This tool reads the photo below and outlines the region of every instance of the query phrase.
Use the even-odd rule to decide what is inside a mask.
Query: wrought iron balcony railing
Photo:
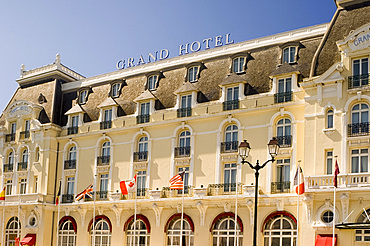
[[[364,136],[369,135],[369,123],[367,122],[363,123],[360,123],[348,124],[348,135],[349,137],[360,136]]]
[[[182,196],[182,193],[183,191],[181,190],[170,189],[170,187],[163,187],[161,191],[161,198],[166,198],[177,197]],[[188,185],[185,185],[184,188],[184,197],[185,196],[189,197],[193,195],[193,187]]]
[[[78,132],[78,126],[73,126],[75,127],[68,127],[68,134],[67,132],[68,135],[77,134]]]
[[[292,137],[291,135],[288,135],[284,136],[277,136],[276,138],[279,144],[280,148],[289,147],[293,146],[292,145]]]
[[[5,142],[10,142],[15,141],[15,133],[10,133],[12,134],[6,134],[5,137]]]
[[[229,153],[238,152],[238,141],[232,141],[228,142],[221,142],[221,153]]]
[[[20,162],[19,161],[17,170],[20,171],[26,171],[27,170],[28,162]]]
[[[177,116],[178,118],[185,117],[190,117],[192,114],[192,108],[190,107],[186,107],[188,108],[179,108],[177,111]]]
[[[175,150],[175,154],[174,152],[175,158],[185,157],[189,157],[190,156],[190,152],[191,148],[190,146],[185,146],[187,147],[176,147]]]
[[[135,163],[136,162],[147,161],[148,157],[148,152],[146,151],[142,151],[144,152],[134,152],[133,158]]]
[[[146,123],[150,121],[150,115],[148,114],[144,114],[146,115],[138,115],[137,118],[137,124]]]
[[[3,172],[5,173],[9,172],[13,172],[14,168],[13,164],[4,164],[3,167]]]
[[[86,199],[85,197],[85,201],[94,201],[94,193],[95,195],[95,201],[103,201],[108,200],[108,191],[98,191],[90,193],[92,194],[92,198],[87,197]]]
[[[64,163],[64,169],[76,169],[76,160],[65,160]]]
[[[63,194],[62,197],[62,201],[60,202],[65,203],[73,203],[74,201],[74,195],[72,194]]]
[[[289,92],[276,93],[274,96],[274,102],[277,103],[289,102],[292,101],[292,91],[287,91]]]
[[[285,181],[283,182],[271,182],[271,193],[290,193],[290,186],[291,182],[289,181]]]
[[[30,131],[24,131],[20,132],[20,140],[29,139],[30,135]]]
[[[112,122],[110,121],[102,121],[104,122],[100,122],[100,128],[101,130],[106,129],[110,129],[112,126]]]
[[[348,89],[359,88],[370,85],[369,84],[369,74],[362,74],[360,75],[349,76],[348,78]]]
[[[231,100],[227,101],[224,101],[223,104],[223,110],[226,111],[230,110],[239,109],[239,100]]]
[[[236,184],[234,183],[225,183],[221,184],[209,184],[207,188],[207,194],[208,196],[223,195],[234,195],[236,190]],[[241,194],[242,192],[242,185],[244,184],[238,183],[238,194]]]
[[[109,165],[110,161],[110,156],[98,156],[97,159],[97,164],[98,166],[102,166]]]

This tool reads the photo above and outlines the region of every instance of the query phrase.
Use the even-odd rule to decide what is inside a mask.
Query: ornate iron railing
[[[223,110],[226,111],[230,110],[239,109],[239,100],[231,100],[227,101],[224,101],[223,104]]]
[[[5,137],[5,142],[10,142],[15,141],[15,133],[10,133],[12,134],[6,134]]]
[[[67,132],[68,135],[77,134],[78,132],[78,126],[73,126],[75,127],[68,127],[68,134]]]
[[[106,129],[110,129],[112,126],[112,122],[110,121],[102,121],[104,122],[100,122],[100,128],[101,130]]]
[[[360,75],[349,76],[348,79],[348,89],[359,88],[370,85],[369,84],[369,76],[370,74],[362,74]]]
[[[9,172],[13,172],[14,168],[14,165],[12,164],[4,164],[3,167],[3,171],[4,173]]]
[[[144,152],[134,152],[133,158],[135,163],[136,162],[147,161],[148,157],[148,152],[146,151],[142,151]]]
[[[363,123],[360,123],[348,124],[348,135],[349,137],[360,136],[364,136],[369,135],[369,123],[367,122]]]
[[[17,170],[20,171],[26,171],[27,170],[28,162],[19,162],[18,165]]]
[[[221,153],[227,153],[238,152],[238,141],[232,141],[228,142],[221,142]]]
[[[187,147],[176,147],[175,150],[175,158],[184,157],[188,157],[190,156],[190,152],[191,148],[190,146],[185,146]]]
[[[287,91],[289,92],[276,93],[274,96],[274,102],[277,103],[289,102],[292,101],[292,91]]]
[[[190,117],[192,114],[192,108],[190,107],[186,107],[188,108],[179,108],[177,111],[177,116],[178,118],[185,117]]]
[[[98,166],[102,166],[109,165],[110,161],[110,156],[98,156],[97,159],[97,164]]]
[[[271,182],[271,193],[290,193],[290,186],[291,182],[289,181],[285,181],[283,182]]]
[[[292,137],[291,135],[288,135],[284,136],[277,136],[276,138],[279,144],[280,148],[289,147],[293,146],[292,145]]]
[[[21,141],[23,139],[28,139],[30,136],[30,131],[24,131],[20,132],[20,137]]]
[[[74,201],[74,195],[72,194],[63,194],[62,197],[62,203],[73,203]]]
[[[64,163],[64,169],[76,169],[76,160],[65,160]]]
[[[150,115],[148,114],[144,114],[146,115],[138,115],[137,118],[137,124],[146,123],[150,121]]]

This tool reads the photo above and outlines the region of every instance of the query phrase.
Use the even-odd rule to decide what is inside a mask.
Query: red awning
[[[36,234],[28,234],[20,241],[21,245],[30,245],[30,246],[35,244],[36,242]]]
[[[332,235],[317,235],[315,243],[315,246],[332,246]],[[336,235],[334,239],[334,244],[335,246],[337,245],[336,242],[336,238],[337,240]]]

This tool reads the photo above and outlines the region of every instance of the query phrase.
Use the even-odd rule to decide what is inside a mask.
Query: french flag
[[[294,184],[296,192],[298,195],[302,195],[305,191],[304,182],[304,178],[303,173],[301,167],[298,167],[294,179]]]
[[[126,195],[130,192],[134,192],[136,187],[136,180],[137,176],[135,175],[133,179],[128,181],[121,181],[120,183],[120,187],[122,194],[122,195]]]

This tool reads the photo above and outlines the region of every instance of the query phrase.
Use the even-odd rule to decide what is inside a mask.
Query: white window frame
[[[171,221],[168,229],[167,230],[167,246],[175,246],[180,245],[180,240],[181,240],[180,236],[181,228],[181,218],[177,218],[173,222]],[[185,245],[189,246],[193,246],[194,244],[194,233],[191,229],[190,223],[185,219],[183,219],[183,223],[182,238],[186,237],[185,238]]]
[[[75,246],[76,244],[76,238],[77,236],[75,230],[74,232],[73,224],[71,220],[66,220],[59,226],[58,231],[59,229],[58,233],[59,241],[58,239],[59,245],[57,246]]]
[[[121,86],[123,84],[119,83],[114,83],[112,86],[112,98],[116,98],[120,96],[120,92]]]
[[[224,245],[220,243],[225,241],[223,239],[227,238],[226,239],[226,243],[225,245],[235,245],[241,246],[243,243],[243,234],[240,227],[238,222],[236,222],[236,228],[237,240],[236,245],[235,243],[235,220],[236,219],[229,216],[222,219],[215,224],[213,229],[212,232],[212,236],[213,244],[211,245]],[[225,222],[226,224],[226,228],[222,226]]]
[[[85,104],[87,102],[88,90],[86,89],[87,90],[83,90],[79,92],[79,95],[78,100],[79,104]]]
[[[156,90],[158,84],[158,80],[159,76],[157,75],[152,75],[148,77],[148,83],[147,81],[148,85],[148,90]]]
[[[141,219],[137,219],[135,224],[134,220],[128,225],[128,229],[126,231],[127,239],[126,237],[127,242],[126,246],[132,246],[136,245],[145,246],[149,246],[150,244],[150,234],[148,234],[147,230],[146,225]]]
[[[325,153],[326,170],[326,172],[327,175],[332,175],[333,173],[333,166],[334,162],[333,155],[333,150],[326,150]]]
[[[234,58],[232,61],[232,68],[233,73],[239,74],[245,72],[245,64],[246,58],[242,56],[241,56]]]
[[[109,174],[107,173],[101,173],[99,179],[100,177],[100,184],[99,182],[100,187],[98,188],[100,188],[100,192],[107,192],[108,190],[109,178]]]
[[[27,190],[26,191],[27,187],[27,179],[25,178],[20,178],[19,181],[19,194],[26,194]]]
[[[329,108],[326,112],[326,129],[333,129],[334,127],[334,110],[331,108]]]
[[[101,152],[101,156],[110,156],[110,150],[111,144],[110,146],[110,141],[105,141],[102,145]]]
[[[356,148],[350,150],[351,156],[351,173],[367,173],[369,170],[369,149],[367,148]],[[354,172],[354,158],[358,159],[358,161],[357,172]],[[362,165],[362,162],[364,157],[366,157],[366,160],[364,160],[364,165]],[[354,153],[354,151],[358,151],[358,153]]]
[[[105,109],[103,113],[104,113],[103,116],[103,121],[106,122],[110,122],[112,121],[112,117],[113,113],[112,110],[113,112],[112,108],[110,109]]]
[[[282,239],[285,238],[291,238],[291,246],[295,245],[294,243],[297,239],[297,231],[296,227],[294,230],[294,225],[291,220],[292,219],[283,215],[281,215],[276,217],[270,222],[269,220],[268,224],[269,222],[268,226],[271,228],[265,229],[266,225],[264,225],[263,236],[264,238],[264,246],[271,246],[272,244],[272,238],[277,238],[281,239],[278,241],[280,241],[279,245],[282,246]],[[283,227],[282,222],[283,224],[283,220],[286,220],[291,225],[291,229],[282,229]],[[280,220],[280,228],[278,229],[272,229],[272,225],[279,220]],[[267,241],[267,245],[265,241],[266,238],[269,238],[268,243]],[[287,234],[290,233],[289,235]]]
[[[223,177],[224,183],[223,181],[224,187],[223,191],[226,192],[235,192],[237,183],[237,163],[224,163],[223,168]],[[234,181],[236,182],[231,182]]]
[[[294,46],[287,46],[289,47],[285,47],[282,51],[282,63],[295,63],[296,61],[296,56],[298,47]],[[286,55],[285,53],[286,49],[288,51]]]
[[[91,240],[91,246],[109,246],[111,245],[111,237],[110,226],[108,222],[104,219],[102,217],[102,219],[94,223],[97,225],[91,225],[96,227],[94,231],[92,227],[90,230]],[[104,229],[100,230],[98,230],[96,229],[100,227],[103,228],[105,225],[109,228],[105,230]],[[106,243],[103,243],[103,239],[105,239]],[[100,240],[97,240],[97,238],[100,238]],[[95,236],[95,240],[94,241],[94,236]],[[94,234],[93,232],[95,232],[95,235]],[[94,244],[95,241],[95,245]]]
[[[182,95],[180,99],[180,108],[192,108],[192,94],[187,94],[189,95]]]
[[[6,195],[12,195],[13,181],[12,179],[7,179],[5,184],[6,188]]]
[[[190,82],[194,82],[198,81],[199,66],[193,66],[189,68],[188,71],[188,81]]]
[[[66,194],[69,195],[74,195],[75,191],[75,177],[73,176],[68,176],[70,177],[66,177]]]
[[[17,238],[20,234],[21,236],[21,224],[18,217],[14,216],[15,217],[12,217],[8,220],[5,231],[5,245],[9,246],[11,245],[15,245],[15,240],[11,240],[9,239],[12,234],[16,234],[15,238],[16,236]],[[13,235],[12,237],[14,237]]]
[[[283,158],[281,159],[277,159],[276,162],[276,181],[279,182],[290,182],[291,180],[290,176],[291,170],[291,158]],[[281,169],[281,171],[280,172],[277,170]],[[286,170],[287,168],[288,170],[288,171]]]
[[[137,170],[137,196],[144,196],[146,195],[146,191],[145,190],[146,186],[147,170]]]

